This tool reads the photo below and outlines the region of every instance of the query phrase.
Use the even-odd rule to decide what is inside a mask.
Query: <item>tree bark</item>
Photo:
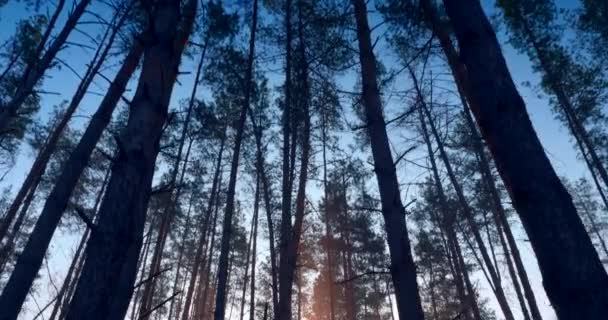
[[[401,199],[400,190],[385,124],[377,79],[376,60],[372,48],[370,31],[367,19],[366,5],[364,0],[351,0],[354,6],[357,25],[357,32],[361,70],[363,92],[362,96],[366,115],[366,125],[371,145],[375,171],[377,179],[391,262],[390,268],[394,286],[398,312],[401,319],[418,320],[424,319],[416,276],[416,270],[411,252],[410,243],[405,220],[405,211]]]
[[[143,52],[143,47],[137,42],[132,48],[114,79],[102,101],[78,144],[72,152],[46,201],[39,218],[32,232],[24,250],[17,262],[15,270],[7,283],[0,299],[0,308],[5,312],[0,316],[0,320],[14,319],[19,311],[39,269],[53,234],[67,205],[72,192],[88,162],[89,158],[104,130],[111,119],[112,114],[125,89],[128,82],[136,68]]]
[[[494,32],[479,3],[472,0],[443,0],[460,47],[460,57],[467,70],[465,83],[466,92],[470,92],[470,105],[482,133],[496,162],[497,167],[513,200],[513,204],[520,216],[538,260],[547,294],[560,319],[597,319],[608,313],[608,277],[577,213],[570,196],[557,176],[544,152],[527,114],[524,103],[511,78]]]
[[[154,41],[145,44],[145,50],[142,71],[139,82],[132,104],[132,108],[126,128],[118,142],[119,154],[113,165],[110,181],[100,209],[99,221],[92,232],[87,247],[85,263],[66,319],[73,320],[85,318],[95,320],[124,318],[133,290],[139,253],[141,246],[147,208],[162,129],[168,113],[168,106],[183,51],[194,23],[198,1],[189,0],[180,13],[180,4],[173,1],[161,1],[157,3],[152,14],[152,25],[143,42]]]

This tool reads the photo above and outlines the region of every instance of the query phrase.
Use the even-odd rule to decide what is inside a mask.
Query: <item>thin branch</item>
[[[160,303],[150,310],[139,316],[139,319],[144,319],[146,318],[152,313],[174,298],[183,291],[181,291],[181,290],[174,293],[169,297],[164,300]]]
[[[82,208],[78,207],[74,207],[74,210],[82,221],[84,222],[91,231],[92,233],[95,229],[96,231],[96,226],[93,222],[86,214]]]

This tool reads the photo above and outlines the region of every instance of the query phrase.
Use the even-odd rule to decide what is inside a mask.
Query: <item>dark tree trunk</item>
[[[390,255],[391,264],[390,268],[394,286],[398,312],[401,319],[418,320],[424,319],[416,278],[416,270],[411,252],[410,243],[405,220],[405,211],[401,199],[400,190],[389,142],[382,111],[382,107],[377,80],[376,60],[372,48],[369,25],[368,26],[366,5],[364,0],[352,0],[355,10],[355,15],[357,23],[357,32],[363,91],[362,95],[366,116],[366,125],[371,144],[373,159],[381,201],[382,210]]]
[[[15,270],[7,283],[0,299],[0,309],[4,311],[0,316],[0,320],[15,319],[35,278],[40,267],[53,234],[67,205],[72,192],[88,162],[89,158],[104,130],[111,119],[112,114],[125,89],[128,82],[136,68],[143,52],[143,48],[140,44],[136,43],[129,53],[88,126],[78,144],[72,152],[46,201],[39,218],[34,228],[23,252],[17,262]]]
[[[83,319],[118,319],[123,318],[127,310],[133,290],[139,253],[141,248],[145,218],[162,129],[168,113],[168,106],[183,51],[194,23],[198,1],[190,0],[185,5],[181,14],[179,3],[171,1],[159,1],[153,13],[152,28],[145,35],[154,41],[145,44],[144,61],[138,87],[135,94],[127,126],[118,142],[119,154],[113,165],[110,181],[100,209],[99,221],[92,232],[87,247],[85,263],[66,319],[71,320]]]
[[[598,319],[608,314],[608,277],[577,213],[571,198],[553,169],[533,128],[526,111],[525,104],[511,78],[495,34],[479,3],[472,0],[443,0],[460,47],[460,57],[467,70],[465,85],[466,91],[471,93],[470,105],[485,140],[496,162],[497,167],[513,200],[513,204],[520,216],[538,260],[547,294],[560,319]]]
[[[228,261],[230,250],[230,241],[232,233],[232,216],[234,212],[235,192],[238,172],[240,152],[248,109],[250,108],[250,101],[252,89],[253,70],[255,55],[255,38],[257,26],[257,18],[258,6],[257,0],[253,1],[253,12],[246,74],[244,78],[245,84],[245,94],[243,104],[241,108],[236,130],[235,145],[233,151],[230,175],[228,184],[226,205],[223,223],[220,254],[218,269],[218,284],[216,296],[214,318],[216,320],[224,320],[225,314],[228,274]]]
[[[274,315],[276,319],[291,319],[292,315],[292,294],[299,248],[306,205],[306,187],[308,179],[308,174],[310,155],[310,118],[309,109],[310,89],[308,81],[308,64],[305,52],[306,45],[303,33],[302,0],[298,1],[299,15],[299,38],[300,42],[299,47],[300,61],[299,80],[302,86],[302,90],[300,102],[302,107],[302,115],[304,124],[301,141],[302,145],[302,149],[298,187],[295,202],[295,217],[293,226],[291,222],[291,215],[283,216],[281,235],[281,243],[279,265],[279,302],[278,313]],[[290,15],[290,10],[288,10],[288,16]],[[288,24],[291,22],[288,17]]]
[[[31,93],[38,82],[43,76],[45,72],[50,66],[56,55],[64,45],[69,35],[76,26],[78,21],[85,11],[91,0],[81,0],[74,8],[62,29],[42,56],[36,55],[37,59],[33,62],[31,66],[28,66],[20,81],[15,93],[10,100],[1,106],[0,117],[0,132],[4,132],[10,129],[10,122],[17,113],[19,109]],[[45,40],[50,36],[50,32],[65,1],[61,0],[58,8],[53,16],[50,25],[42,39]],[[39,54],[41,53],[46,41],[41,41],[37,50]]]
[[[252,250],[252,261],[251,265],[252,270],[251,277],[250,305],[250,311],[249,309],[250,316],[249,320],[254,320],[255,312],[255,298],[256,272],[257,250],[257,239],[258,225],[259,213],[260,191],[260,181],[259,172],[256,175],[256,183],[254,201],[254,228]]]
[[[534,320],[542,320],[539,309],[517,246],[500,199],[498,190],[492,177],[488,159],[487,159],[483,150],[482,140],[478,133],[472,118],[469,112],[469,104],[474,102],[470,91],[465,87],[466,77],[466,68],[461,62],[443,23],[441,22],[433,5],[427,0],[422,0],[421,4],[434,32],[437,36],[448,61],[448,64],[453,74],[465,113],[465,118],[473,136],[473,143],[479,158],[480,169],[486,180],[488,189],[491,195],[495,210],[507,239],[522,285],[527,300],[530,308],[531,315]]]
[[[285,82],[284,87],[285,93],[282,120],[282,135],[283,141],[282,152],[281,213],[279,260],[280,264],[278,270],[278,296],[277,305],[273,314],[275,320],[286,319],[291,319],[291,299],[287,302],[282,301],[287,296],[291,297],[291,288],[287,289],[288,274],[284,272],[285,268],[285,257],[289,243],[292,224],[291,208],[292,186],[290,182],[290,173],[292,168],[290,161],[290,147],[292,115],[291,107],[292,99],[291,95],[292,85],[292,68],[291,64],[292,56],[292,37],[291,14],[292,0],[285,0],[285,21],[286,47],[285,51],[286,55],[285,60]]]

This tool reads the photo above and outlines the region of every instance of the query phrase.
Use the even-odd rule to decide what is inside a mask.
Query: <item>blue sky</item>
[[[560,123],[555,120],[546,99],[540,96],[533,86],[538,83],[539,77],[532,73],[529,59],[517,52],[503,41],[503,49],[509,68],[521,94],[525,101],[534,127],[557,173],[573,179],[586,175],[586,170],[577,158],[566,130]],[[43,96],[40,118],[45,120],[49,111],[63,99],[69,99],[75,89],[79,79],[66,68],[50,71],[43,85],[46,90],[60,93],[60,95],[47,95]],[[51,272],[57,280],[62,278],[66,263],[70,259],[74,240],[80,236],[61,232],[55,238],[51,250],[53,257],[49,263]],[[15,22],[30,14],[21,3],[12,2],[0,9],[0,42],[13,33]],[[525,258],[535,290],[540,297],[539,302],[547,320],[552,319],[553,313],[543,292],[539,274],[533,254],[527,243],[522,241],[522,252]],[[16,165],[0,187],[11,185],[15,188],[20,184],[32,163],[32,152],[25,146],[20,152]],[[71,48],[60,54],[60,58],[67,60],[76,70],[83,70],[92,52],[77,48]],[[100,98],[96,95],[87,95],[82,104],[82,108],[77,111],[78,116],[74,122],[75,126],[82,126],[98,104]],[[190,75],[180,79],[183,85],[175,87],[171,105],[176,106],[178,101],[187,96],[192,80]],[[355,79],[352,75],[343,78],[342,89],[351,90]],[[572,0],[557,0],[559,7],[573,8],[579,2]],[[92,90],[103,93],[107,86],[104,80],[98,79]],[[489,15],[493,12],[493,1],[483,0],[482,2]],[[92,26],[86,26],[83,30],[93,35],[101,31]],[[193,61],[185,58],[182,70],[192,69]],[[79,34],[75,34],[70,37],[70,41],[85,41],[85,37]],[[44,290],[49,289],[49,283],[44,281],[44,275],[38,283]],[[277,84],[282,81],[282,75],[270,75],[271,80]],[[500,310],[488,291],[484,290],[495,310]],[[315,184],[311,183],[310,193],[315,197],[319,196]],[[41,304],[45,304],[46,295],[42,294],[38,298]],[[521,85],[526,80],[533,84],[532,88]],[[516,309],[516,302],[513,292],[511,292],[511,299]],[[103,73],[111,78],[112,70],[108,70]],[[479,283],[483,286],[484,280],[479,276]],[[30,303],[27,308],[35,309],[34,305]],[[408,175],[404,174],[401,179],[407,179]],[[521,230],[518,238],[523,238]],[[107,11],[99,7],[103,13]],[[505,39],[499,34],[500,40]]]

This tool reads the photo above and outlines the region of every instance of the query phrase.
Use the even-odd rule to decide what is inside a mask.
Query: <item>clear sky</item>
[[[529,60],[518,53],[502,41],[504,54],[513,77],[525,101],[534,127],[554,167],[558,174],[574,179],[587,174],[585,169],[577,158],[566,130],[554,118],[546,100],[533,87],[538,83],[539,77],[532,73]],[[64,67],[51,71],[44,81],[45,90],[59,93],[59,95],[43,95],[40,119],[46,119],[49,111],[62,100],[70,98],[79,80],[71,71]],[[66,263],[71,257],[73,242],[80,236],[61,232],[55,239],[51,248],[52,257],[48,267],[56,282],[63,277]],[[553,312],[544,294],[539,273],[531,250],[526,242],[520,241],[521,247],[541,308],[546,320],[554,318]],[[16,22],[30,14],[23,4],[14,1],[0,9],[0,41],[4,40],[12,34]],[[28,147],[24,147],[20,152],[16,166],[0,185],[1,188],[13,184],[13,190],[19,186],[32,162],[32,154]],[[90,51],[78,48],[72,48],[60,53],[60,57],[68,62],[74,69],[81,71],[91,55]],[[98,105],[99,97],[89,93],[82,104],[82,108],[77,111],[76,126],[82,126]],[[191,76],[184,76],[181,86],[176,86],[171,105],[176,106],[178,100],[186,97],[192,81]],[[499,309],[481,277],[477,277],[485,296],[489,298],[492,305],[499,315]],[[51,288],[45,271],[38,283],[41,287],[41,292]],[[103,93],[107,86],[104,80],[97,79],[93,91]],[[576,0],[558,0],[558,6],[571,8],[577,5]],[[490,16],[493,11],[493,0],[483,0],[484,7]],[[99,32],[95,26],[84,26],[82,30],[93,35]],[[82,34],[74,34],[69,39],[74,42],[87,41]],[[345,79],[342,89],[351,90],[354,79]],[[36,299],[40,305],[46,304],[48,296],[42,293]],[[193,61],[186,59],[182,70],[192,69]],[[509,294],[514,309],[518,308],[514,294],[510,289]],[[311,183],[311,194],[319,193],[315,184]],[[532,88],[521,85],[526,80],[533,84]],[[29,302],[28,308],[36,310],[35,303]],[[111,75],[115,68],[103,72],[107,75]],[[518,239],[524,239],[523,234],[520,229]],[[278,83],[281,76],[273,76]],[[499,34],[500,40],[505,38]],[[516,311],[516,317],[521,318]],[[522,161],[526,160],[522,154]]]

